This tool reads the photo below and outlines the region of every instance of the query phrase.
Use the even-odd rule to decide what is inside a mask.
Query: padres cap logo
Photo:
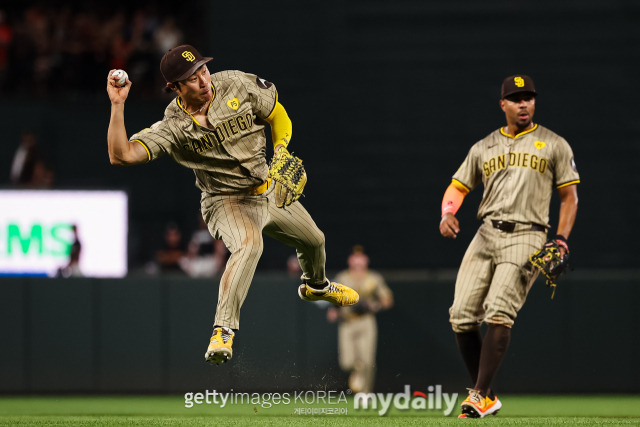
[[[524,92],[528,92],[536,96],[536,92],[533,81],[529,76],[520,74],[522,75],[513,75],[505,78],[502,84],[501,91],[501,98],[504,98],[510,95],[517,93]]]
[[[185,79],[194,73],[200,67],[213,59],[210,57],[203,57],[192,45],[180,45],[167,51],[162,58],[160,65],[160,69],[163,76],[167,82],[177,82]]]

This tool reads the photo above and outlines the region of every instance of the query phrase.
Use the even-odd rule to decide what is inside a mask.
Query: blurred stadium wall
[[[240,330],[235,339],[233,360],[222,366],[208,366],[203,357],[211,331],[218,290],[213,281],[174,279],[65,279],[10,278],[1,280],[0,317],[0,393],[157,393],[214,390],[254,391],[347,390],[346,377],[339,369],[337,359],[337,327],[326,320],[326,306],[300,301],[296,293],[298,282],[284,275],[260,275],[255,279],[242,311]],[[554,300],[540,278],[516,322],[511,346],[493,388],[502,393],[640,393],[640,371],[636,368],[640,347],[635,330],[637,271],[621,272],[615,277],[591,272],[570,274],[559,285]],[[388,275],[396,300],[394,308],[378,315],[379,336],[376,391],[396,392],[407,383],[419,391],[440,383],[446,392],[462,392],[469,384],[448,320],[454,278],[451,272],[422,272]]]

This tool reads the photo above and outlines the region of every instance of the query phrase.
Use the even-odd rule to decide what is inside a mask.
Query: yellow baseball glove
[[[273,158],[269,168],[269,177],[275,182],[274,195],[277,206],[281,208],[288,206],[297,201],[301,196],[307,181],[307,176],[300,158],[291,155],[285,147],[279,149]]]

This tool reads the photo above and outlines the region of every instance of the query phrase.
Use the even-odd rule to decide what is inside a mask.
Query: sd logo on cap
[[[192,45],[181,45],[167,51],[162,58],[160,65],[161,72],[166,82],[171,83],[184,80],[193,74],[199,68],[206,63],[214,59],[210,57],[203,57]]]
[[[510,95],[517,93],[523,92],[527,92],[532,93],[535,97],[537,94],[534,85],[533,80],[529,76],[525,75],[517,75],[508,77],[503,81],[501,89],[501,97],[502,99]]]

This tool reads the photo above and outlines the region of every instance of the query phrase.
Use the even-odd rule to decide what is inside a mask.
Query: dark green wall
[[[345,376],[337,366],[336,326],[326,322],[324,308],[298,300],[296,292],[297,281],[281,275],[258,275],[242,310],[241,327],[234,343],[234,359],[224,366],[209,366],[203,361],[217,299],[217,283],[208,280],[152,279],[101,280],[95,279],[0,279],[0,393],[87,392],[182,392],[208,389],[246,391],[345,389]],[[511,347],[493,386],[502,392],[640,392],[640,372],[637,368],[640,349],[637,338],[635,298],[640,277],[640,271],[622,272],[616,276],[591,270],[564,276],[553,302],[541,279],[537,282],[514,327]],[[447,311],[454,291],[452,273],[426,272],[411,279],[391,274],[389,282],[396,296],[396,307],[377,316],[380,326],[377,391],[398,391],[407,383],[419,388],[441,383],[450,392],[469,386],[448,321]]]

